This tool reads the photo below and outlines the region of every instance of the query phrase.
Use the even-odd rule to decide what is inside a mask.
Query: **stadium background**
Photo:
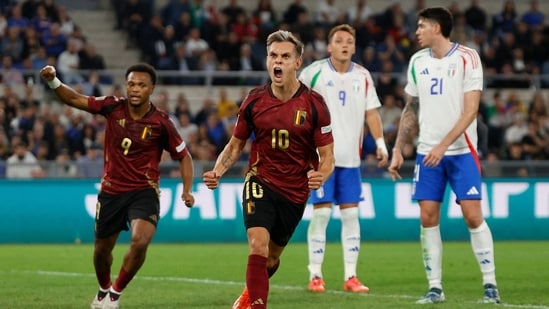
[[[86,153],[101,149],[100,121],[81,113],[63,108],[39,81],[36,68],[26,67],[22,64],[14,69],[24,78],[18,83],[16,73],[2,65],[2,96],[4,112],[14,96],[18,101],[15,114],[9,123],[2,117],[4,131],[1,145],[0,173],[5,178],[14,137],[34,128],[20,128],[31,101],[36,102],[35,118],[43,118],[46,112],[55,114],[60,124],[65,127],[64,138],[77,135],[82,145],[75,146],[70,143],[60,147],[47,158],[39,159],[41,174],[33,179],[0,179],[0,192],[5,198],[0,207],[5,214],[0,225],[0,243],[71,242],[92,242],[92,233],[94,198],[97,191],[97,171],[101,169],[101,162],[80,160]],[[548,240],[549,236],[544,228],[549,222],[549,164],[547,158],[549,139],[544,134],[540,137],[545,145],[530,153],[526,122],[532,115],[530,109],[536,93],[541,96],[547,118],[548,92],[545,82],[548,76],[540,64],[538,69],[505,75],[501,71],[487,77],[487,88],[483,94],[483,107],[501,117],[486,125],[490,131],[488,145],[482,161],[486,177],[485,186],[486,191],[485,214],[493,229],[495,240]],[[156,240],[162,242],[188,241],[192,242],[245,241],[238,202],[242,170],[246,163],[244,157],[217,192],[208,192],[197,177],[194,191],[199,196],[196,209],[186,211],[177,201],[179,187],[173,173],[175,165],[167,159],[163,164],[163,220]],[[125,29],[116,29],[114,10],[111,1],[56,1],[57,7],[64,7],[73,22],[81,28],[80,34],[71,36],[85,45],[92,45],[104,61],[104,68],[81,68],[75,72],[83,79],[73,83],[84,91],[106,95],[118,92],[126,67],[136,62],[151,59],[137,42],[131,42]],[[197,69],[185,72],[171,69],[159,70],[160,82],[156,90],[155,103],[176,115],[184,110],[195,118],[207,103],[212,111],[220,101],[238,102],[250,87],[267,79],[265,72],[236,70],[216,66],[216,70]],[[365,162],[363,169],[365,192],[371,194],[361,206],[361,216],[364,240],[417,240],[417,213],[408,200],[409,180],[394,184],[388,180],[386,173]],[[212,129],[211,134],[193,141],[197,176],[212,165],[212,160],[223,144],[223,139],[214,140],[219,132]],[[467,235],[461,219],[450,202],[443,208],[443,232],[450,240],[467,240]],[[366,1],[377,16],[394,6],[399,6],[406,15],[415,2]],[[501,11],[504,1],[481,1],[481,6],[487,14],[487,34],[492,18]],[[524,117],[518,126],[521,139],[505,141],[507,129],[513,127],[518,114]],[[517,13],[516,24],[529,7],[530,0],[514,1]],[[470,2],[426,1],[427,5],[456,5],[464,13]],[[292,1],[285,0],[272,2],[276,14],[280,17]],[[404,83],[403,69],[386,74],[397,82],[394,91]],[[171,1],[147,1],[153,12],[161,12]],[[217,120],[212,127],[230,131],[231,117]],[[329,240],[338,240],[339,220],[334,220],[329,229]],[[540,0],[540,8],[546,17],[543,42],[547,47],[547,28],[548,4]],[[239,0],[239,4],[251,15],[258,2]],[[308,213],[296,234],[296,241],[304,241]],[[355,0],[335,0],[337,7],[344,11],[354,5]],[[313,20],[317,1],[304,1]],[[221,10],[228,0],[204,1]],[[95,134],[89,140],[84,133],[85,126],[95,126]],[[29,151],[35,154],[40,143],[27,140]],[[389,140],[398,126],[386,126],[386,135]],[[92,83],[88,79],[92,72],[99,73],[99,83]],[[467,29],[466,41],[472,39],[479,31]],[[412,166],[409,160],[404,168],[405,176],[410,177]],[[198,232],[191,235],[177,232],[186,227]],[[383,73],[371,70],[376,79],[382,78]],[[370,143],[365,139],[365,158]],[[196,131],[202,131],[202,125],[198,122]],[[501,138],[501,143],[494,142],[494,136]],[[7,6],[15,1],[3,1]],[[453,201],[449,191],[447,200]],[[10,14],[4,5],[6,17]],[[501,78],[505,83],[496,84]]]

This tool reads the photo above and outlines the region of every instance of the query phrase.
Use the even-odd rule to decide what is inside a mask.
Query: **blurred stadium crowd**
[[[249,72],[265,70],[265,37],[275,29],[287,29],[299,36],[306,46],[304,65],[327,56],[326,34],[334,24],[349,23],[357,30],[357,51],[353,60],[372,71],[382,106],[380,110],[388,146],[393,145],[404,100],[405,74],[408,58],[419,48],[415,39],[416,13],[425,6],[425,1],[417,0],[410,10],[404,10],[399,1],[388,1],[385,10],[374,11],[365,0],[355,0],[356,5],[349,7],[338,6],[337,0],[308,1],[294,0],[282,11],[273,10],[272,0],[258,0],[255,8],[242,7],[237,0],[215,1],[224,5],[213,5],[207,0],[170,0],[159,7],[153,0],[112,0],[111,4],[116,19],[115,30],[127,32],[126,49],[139,49],[143,61],[150,63],[160,70],[178,74],[160,75],[160,85],[204,85],[204,78],[193,76],[192,71],[226,71]],[[44,177],[101,177],[104,120],[51,102],[52,91],[45,91],[45,98],[39,98],[35,93],[36,86],[46,87],[36,79],[36,71],[48,64],[55,65],[62,80],[87,95],[125,95],[124,87],[114,83],[110,93],[104,93],[100,84],[112,84],[112,77],[100,74],[108,68],[102,55],[98,54],[92,42],[88,41],[81,25],[70,17],[70,11],[53,0],[35,0],[15,1],[3,0],[0,13],[0,69],[3,92],[0,97],[0,164],[0,177],[15,178]],[[454,28],[451,39],[476,49],[482,57],[488,88],[493,89],[493,95],[482,102],[479,114],[479,152],[482,160],[549,160],[549,122],[547,89],[549,85],[549,27],[539,0],[529,1],[529,10],[518,12],[513,1],[505,1],[498,13],[488,14],[479,0],[472,0],[462,8],[456,0],[448,6],[454,16]],[[205,97],[199,110],[193,113],[183,89],[175,99],[159,86],[155,95],[154,104],[170,113],[197,162],[214,160],[231,134],[239,104],[249,88],[261,82],[258,78],[243,75],[239,78],[215,77],[217,97]],[[365,159],[374,159],[375,140],[365,131],[363,154]],[[242,86],[242,96],[230,97],[225,86]],[[414,159],[414,144],[405,149],[406,159]],[[513,90],[522,88],[530,91],[526,100]],[[15,92],[13,87],[23,87],[23,95]]]

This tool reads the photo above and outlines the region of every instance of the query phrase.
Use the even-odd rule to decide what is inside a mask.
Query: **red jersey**
[[[152,105],[150,110],[142,119],[134,120],[129,115],[127,99],[112,96],[104,97],[95,97],[91,96],[88,100],[89,112],[105,116],[107,120],[105,132],[104,167],[101,190],[111,194],[117,194],[152,187],[158,190],[159,178],[159,163],[164,150],[168,151],[174,160],[181,160],[188,152],[186,145],[167,114]]]
[[[278,192],[294,203],[305,203],[309,195],[307,171],[318,167],[318,160],[317,147],[324,146],[333,143],[329,111],[321,95],[311,90],[302,84],[294,97],[285,102],[280,101],[273,94],[269,83],[251,90],[241,106],[233,136],[244,141],[254,134],[254,138],[251,149],[248,174],[257,176],[262,182],[273,190]]]

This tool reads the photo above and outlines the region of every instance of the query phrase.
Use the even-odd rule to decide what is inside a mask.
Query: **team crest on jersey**
[[[303,110],[298,110],[295,112],[294,123],[297,126],[301,126],[305,124],[306,120],[307,112]]]
[[[356,93],[358,93],[360,90],[360,81],[356,80],[353,80],[352,85],[352,91]]]
[[[148,140],[150,137],[152,133],[152,129],[150,125],[148,125],[144,127],[141,135],[141,139],[144,140]]]
[[[120,119],[118,120],[117,121],[117,122],[120,126],[124,128],[125,126],[125,124],[126,120],[124,119]]]
[[[454,76],[456,72],[456,64],[454,63],[455,64],[450,64],[448,70],[448,76],[450,77],[454,77]]]

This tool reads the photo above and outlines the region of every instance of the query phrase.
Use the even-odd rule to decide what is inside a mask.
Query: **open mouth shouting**
[[[281,68],[279,67],[274,67],[273,70],[273,81],[280,82],[282,82],[283,72]]]

